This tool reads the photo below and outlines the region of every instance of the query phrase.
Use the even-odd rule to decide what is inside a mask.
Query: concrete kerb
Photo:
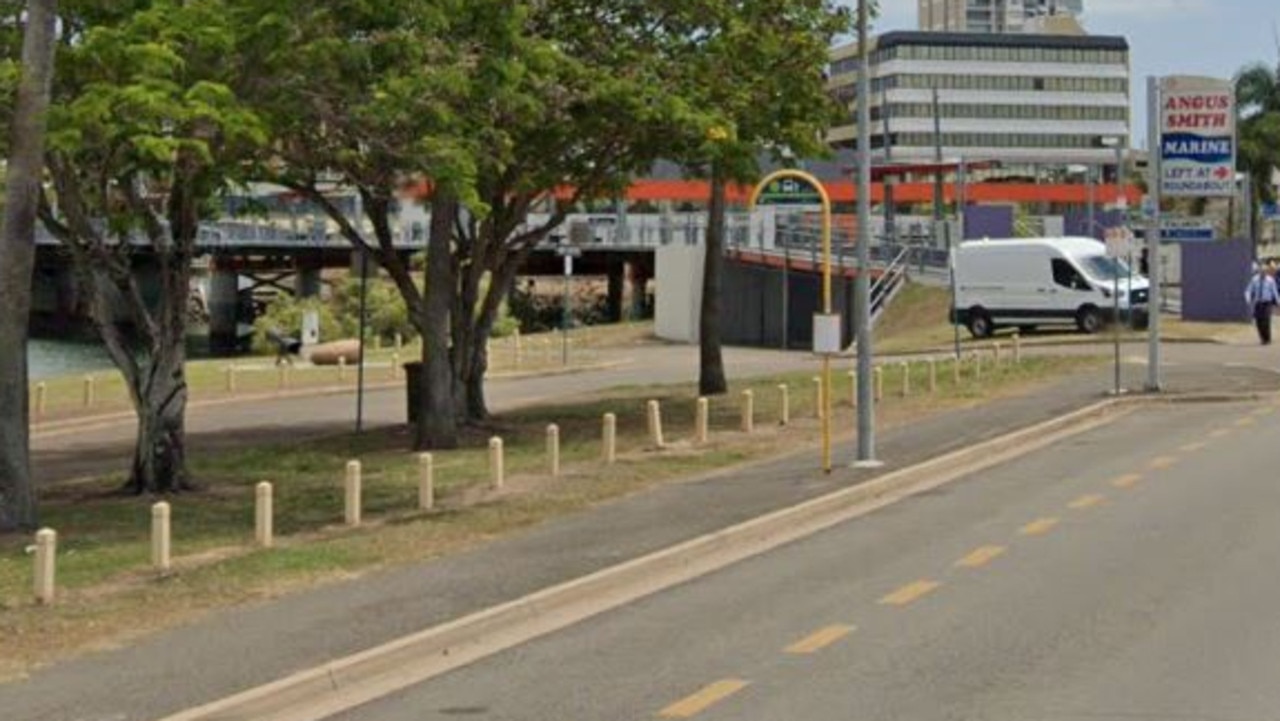
[[[235,721],[268,718],[278,721],[315,721],[368,702],[511,647],[857,517],[903,499],[1000,464],[1112,421],[1125,411],[1152,400],[1174,400],[1163,396],[1137,396],[1105,400],[1055,419],[1043,422],[710,534],[471,615],[169,717],[162,721]]]

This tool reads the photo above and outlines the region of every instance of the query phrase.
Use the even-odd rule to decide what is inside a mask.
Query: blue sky
[[[1244,65],[1261,61],[1274,68],[1280,61],[1273,28],[1280,23],[1280,0],[1085,0],[1083,24],[1090,34],[1126,36],[1130,44],[1134,86],[1134,126],[1137,146],[1145,146],[1145,89],[1147,76],[1180,74],[1231,77]],[[873,32],[916,28],[916,0],[880,0],[881,16],[875,23]]]

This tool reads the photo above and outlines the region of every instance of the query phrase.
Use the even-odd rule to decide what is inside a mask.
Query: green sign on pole
[[[822,205],[823,201],[821,192],[809,181],[794,177],[784,177],[770,181],[760,192],[757,201],[758,205]]]

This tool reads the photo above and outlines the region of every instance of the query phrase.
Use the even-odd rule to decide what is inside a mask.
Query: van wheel
[[[968,328],[972,336],[976,338],[986,338],[991,336],[994,331],[994,327],[991,318],[983,308],[973,308],[969,312]]]
[[[1103,317],[1099,309],[1093,306],[1085,306],[1080,309],[1077,314],[1077,324],[1080,331],[1086,334],[1094,334],[1100,331],[1103,326]]]

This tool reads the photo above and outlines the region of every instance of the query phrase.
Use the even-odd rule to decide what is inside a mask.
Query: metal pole
[[[944,202],[943,180],[941,164],[943,160],[940,107],[939,94],[936,85],[932,90],[932,103],[934,138],[935,154],[935,161],[938,165],[934,173],[934,207],[933,218],[935,222],[943,220],[944,214],[943,208]]]
[[[855,281],[858,400],[858,447],[857,460],[859,465],[868,466],[878,465],[875,459],[875,441],[872,366],[873,347],[871,335],[870,304],[870,136],[869,84],[870,80],[867,24],[868,20],[868,0],[858,0],[858,43],[859,53],[857,95],[857,269]]]
[[[567,366],[569,361],[569,327],[571,319],[570,305],[571,301],[570,284],[572,272],[572,258],[565,247],[564,264],[564,276],[562,310],[562,365]]]
[[[1152,209],[1146,245],[1147,249],[1150,291],[1149,300],[1148,357],[1148,377],[1146,387],[1147,392],[1159,392],[1162,388],[1160,349],[1161,272],[1159,258],[1160,214],[1161,151],[1160,136],[1161,120],[1160,81],[1154,76],[1148,76],[1148,146],[1150,157],[1148,165],[1149,179],[1148,186]]]
[[[960,359],[960,327],[956,305],[957,290],[956,285],[956,277],[953,257],[954,247],[951,234],[947,233],[947,248],[950,300],[952,311],[953,338],[955,358]],[[961,235],[960,239],[962,243],[965,239],[964,224],[964,218],[967,187],[967,169],[963,155],[960,159],[958,171],[960,231]]]
[[[359,311],[359,348],[357,394],[356,432],[361,433],[363,429],[363,418],[364,384],[366,337],[366,313],[368,269],[368,252],[363,247],[360,251],[361,255],[360,268],[361,277]]]
[[[1086,167],[1087,199],[1087,230],[1086,235],[1092,238],[1097,238],[1097,227],[1095,215],[1095,167],[1091,164]]]

